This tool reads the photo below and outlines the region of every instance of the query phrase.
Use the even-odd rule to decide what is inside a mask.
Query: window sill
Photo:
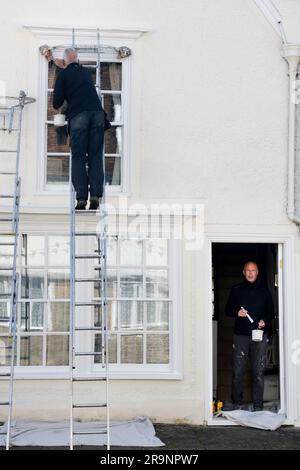
[[[28,366],[20,370],[18,366],[15,369],[15,380],[70,380],[70,376],[69,369],[64,367],[59,368],[53,365],[53,371],[51,366],[43,367]],[[128,371],[122,370],[111,370],[109,373],[109,379],[112,380],[182,380],[183,376],[181,372],[177,371],[157,371],[151,370],[152,371],[132,370]],[[101,369],[101,372],[84,375],[87,378],[91,378],[105,376]],[[7,381],[9,379],[4,377],[0,379],[0,383],[2,380]],[[3,368],[1,372],[7,372],[8,368]]]

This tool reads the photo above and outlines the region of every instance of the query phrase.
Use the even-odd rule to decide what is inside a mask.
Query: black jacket
[[[66,100],[67,106],[66,116],[69,120],[78,114],[85,111],[99,111],[103,110],[102,105],[93,82],[89,71],[78,63],[71,63],[59,73],[55,85],[53,97],[53,107],[58,110]],[[105,129],[111,128],[111,125],[107,119],[105,114]]]
[[[227,303],[225,311],[226,315],[235,318],[234,333],[238,335],[251,335],[252,329],[257,329],[260,320],[264,320],[266,325],[263,330],[270,335],[272,328],[272,320],[274,317],[274,307],[271,294],[268,288],[262,286],[260,281],[258,278],[253,284],[245,279],[243,282],[232,287]],[[238,317],[238,312],[242,307],[245,308],[253,319],[255,323],[251,323],[247,317]]]

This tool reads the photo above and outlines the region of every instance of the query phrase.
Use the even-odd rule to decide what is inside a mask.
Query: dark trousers
[[[243,396],[243,384],[246,367],[249,357],[252,367],[253,389],[253,403],[254,407],[263,408],[264,378],[264,374],[266,363],[267,340],[267,336],[264,332],[264,339],[260,342],[253,342],[251,336],[234,335],[233,354],[233,365],[232,388],[232,401],[236,404],[241,404]]]
[[[76,193],[77,200],[88,200],[88,188],[90,191],[90,196],[96,196],[101,197],[103,192],[103,183],[104,179],[103,164],[104,128],[104,111],[85,111],[74,116],[70,121],[69,127],[70,135],[70,142],[72,158],[72,180]],[[88,166],[86,169],[86,162]]]

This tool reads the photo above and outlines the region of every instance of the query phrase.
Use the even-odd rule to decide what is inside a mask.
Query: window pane
[[[151,266],[168,266],[168,241],[164,239],[146,239],[146,265]]]
[[[52,269],[48,271],[48,297],[51,299],[68,299],[70,295],[69,282],[69,274],[68,270],[54,270]]]
[[[4,275],[0,275],[0,299],[9,299],[11,295],[12,289],[12,281],[11,276]]]
[[[105,162],[106,174],[105,176],[107,184],[115,186],[120,186],[121,184],[121,158],[119,157],[109,157],[105,156]]]
[[[47,156],[47,183],[69,183],[69,156]]]
[[[43,330],[44,324],[44,303],[38,302],[28,303],[30,302],[21,302],[21,330],[24,331],[39,330]]]
[[[108,301],[107,304],[108,326],[108,330],[115,330],[118,328],[117,309],[117,302],[115,301]],[[102,319],[101,310],[102,310],[101,306],[96,306],[98,307],[94,307],[94,326],[98,327],[102,327]]]
[[[143,363],[143,335],[121,335],[121,363]]]
[[[120,314],[120,329],[143,329],[143,309],[142,302],[134,301],[123,301],[119,302]]]
[[[69,303],[65,302],[52,302],[47,304],[47,330],[57,332],[63,331],[68,332],[69,330]]]
[[[66,131],[66,126],[61,127],[52,125],[53,124],[47,124],[47,153],[66,153],[70,152]]]
[[[107,297],[116,297],[117,293],[117,272],[114,270],[107,270]],[[95,282],[94,285],[94,296],[97,298],[101,298],[101,282]],[[99,279],[100,278],[101,280],[101,274],[100,270],[96,270],[99,274],[100,275],[96,277]]]
[[[106,131],[105,132],[105,153],[108,154],[121,154],[122,150],[122,127],[112,126],[111,128]]]
[[[117,335],[113,334],[108,336],[108,359],[109,363],[117,363]],[[95,336],[95,352],[101,352],[102,342],[102,335],[98,334],[96,335]],[[101,363],[102,361],[102,357],[100,356],[95,356],[94,361],[94,363]]]
[[[5,349],[6,347],[10,347],[11,345],[11,338],[3,336],[0,336],[0,366],[6,366],[10,365],[11,357],[11,349]]]
[[[69,361],[69,337],[65,335],[48,335],[47,338],[47,347],[46,345],[47,353],[47,357],[46,362],[48,366],[68,365]]]
[[[117,238],[113,237],[109,237],[107,243],[107,264],[115,266],[117,263]]]
[[[0,316],[1,320],[0,325],[0,332],[3,333],[7,333],[9,326],[10,306],[10,302],[0,302]]]
[[[68,237],[64,236],[49,236],[48,241],[49,265],[57,265],[59,266],[64,265],[68,265],[70,261],[69,254],[69,241]]]
[[[123,297],[138,298],[142,297],[143,286],[142,281],[142,270],[126,269],[121,269],[120,272],[120,296]]]
[[[147,363],[152,364],[165,364],[169,363],[169,336],[165,334],[157,334],[153,335],[149,334],[147,337]]]
[[[54,109],[52,105],[53,101],[53,92],[48,92],[47,114],[47,120],[49,121],[53,121],[54,119],[54,115],[60,113],[65,114],[67,104],[66,101],[64,103],[60,109],[58,110]],[[67,128],[65,125],[65,130],[66,132]]]
[[[120,241],[120,264],[124,266],[138,266],[142,265],[142,252],[143,244],[142,240],[131,240],[124,239]]]
[[[107,62],[103,62],[101,65],[101,89],[104,90],[114,90],[114,91],[122,89],[122,64],[114,62],[111,63]]]
[[[26,235],[28,236],[24,236],[23,243],[25,253],[23,259],[23,264],[30,266],[43,266],[45,262],[45,236]]]
[[[54,89],[55,82],[58,75],[61,70],[59,67],[57,67],[53,61],[52,61],[48,63],[48,88],[52,89],[53,87]]]
[[[153,298],[166,298],[169,296],[168,281],[168,270],[148,270],[146,273],[146,296]]]
[[[11,246],[0,245],[0,265],[4,264],[2,265],[12,266],[13,258],[13,254],[14,248],[15,247]],[[1,243],[10,243],[14,241],[12,237],[5,237],[1,236]],[[1,191],[3,191],[2,187],[1,186]]]
[[[23,270],[22,277],[22,298],[27,298],[38,299],[44,297],[44,275],[43,271],[35,270],[31,269]]]
[[[20,340],[20,366],[38,366],[42,365],[43,345],[43,336],[22,336]]]
[[[104,108],[107,114],[107,119],[112,122],[121,122],[121,95],[117,94],[104,94]]]
[[[169,330],[169,302],[146,302],[147,327],[148,330]]]

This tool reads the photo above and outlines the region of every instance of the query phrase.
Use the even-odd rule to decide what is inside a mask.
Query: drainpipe
[[[295,210],[295,166],[296,156],[295,143],[296,133],[295,134],[296,127],[295,125],[296,109],[297,89],[296,84],[298,63],[300,62],[300,44],[285,44],[283,47],[283,56],[287,62],[289,67],[289,121],[288,166],[288,190],[287,213],[289,219],[297,225],[300,231],[300,217],[296,215]]]

